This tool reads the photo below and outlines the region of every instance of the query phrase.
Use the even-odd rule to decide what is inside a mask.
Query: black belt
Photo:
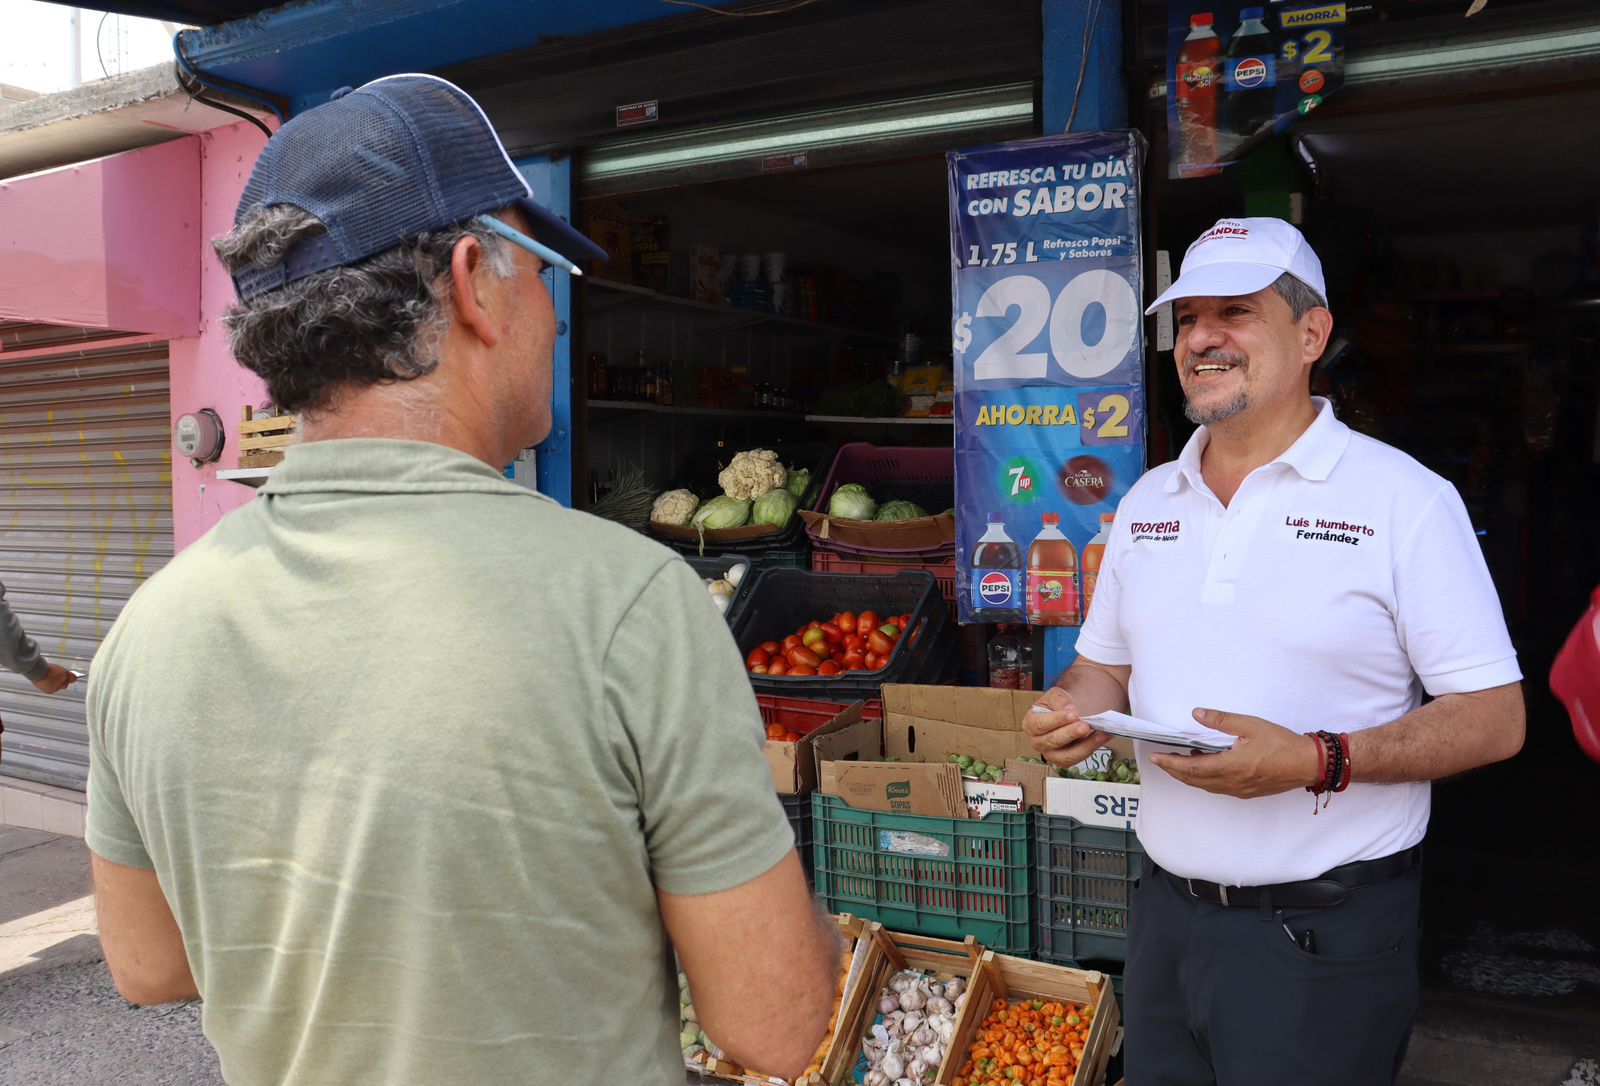
[[[1407,850],[1376,859],[1351,863],[1334,868],[1314,879],[1263,886],[1238,887],[1179,877],[1163,870],[1162,874],[1173,880],[1192,897],[1198,900],[1227,907],[1259,907],[1266,901],[1273,907],[1296,908],[1330,906],[1340,904],[1351,890],[1389,880],[1409,871],[1420,863],[1421,844]]]

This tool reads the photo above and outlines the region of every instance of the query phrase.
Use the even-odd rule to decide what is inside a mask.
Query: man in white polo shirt
[[[1025,723],[1038,751],[1057,765],[1075,765],[1107,740],[1079,718],[1114,708],[1154,722],[1194,720],[1239,738],[1228,753],[1195,755],[1141,741],[1137,752],[1144,775],[1138,834],[1150,860],[1133,898],[1126,980],[1128,1081],[1135,1086],[1366,1086],[1393,1081],[1402,1062],[1418,1000],[1417,943],[1420,844],[1428,826],[1431,781],[1509,757],[1519,750],[1525,730],[1519,671],[1500,607],[1463,504],[1452,486],[1407,455],[1348,429],[1309,388],[1309,373],[1326,346],[1332,322],[1319,260],[1297,230],[1278,219],[1221,220],[1188,249],[1179,279],[1149,309],[1173,303],[1179,328],[1174,354],[1189,419],[1202,425],[1177,460],[1147,472],[1122,501],[1074,663]]]

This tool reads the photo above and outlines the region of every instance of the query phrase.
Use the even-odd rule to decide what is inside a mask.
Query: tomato
[[[823,676],[834,676],[840,674],[843,670],[837,661],[827,660],[820,665],[817,670],[818,675]]]
[[[796,664],[790,668],[789,674],[793,676],[814,676],[818,674],[817,669],[811,665],[803,664]]]
[[[770,676],[782,676],[786,674],[788,670],[788,663],[784,658],[779,657],[772,660],[767,669],[766,673]]]
[[[790,635],[782,641],[781,645],[782,651],[786,651],[802,644],[801,638],[797,635]]]
[[[865,636],[880,625],[882,620],[876,612],[870,611],[862,611],[858,617],[856,629],[860,635]]]
[[[864,665],[866,669],[876,669],[879,658],[877,654],[873,652],[867,652],[864,658]]]
[[[852,650],[845,653],[843,657],[843,664],[846,670],[860,670],[865,668],[865,653],[859,650]]]
[[[802,737],[801,733],[791,730],[784,735],[784,741],[789,742],[798,742]]]
[[[889,656],[883,656],[878,658],[876,663],[871,666],[871,670],[880,670],[884,668],[889,661]]]
[[[788,730],[783,724],[773,723],[766,726],[766,735],[768,739],[781,741],[785,736]]]
[[[746,664],[747,668],[752,668],[757,666],[766,665],[771,655],[758,647],[750,652],[746,659]]]
[[[765,665],[758,665],[748,668],[749,672],[753,674],[769,674],[769,668]]]
[[[808,629],[802,637],[802,642],[805,646],[814,650],[818,644],[826,643],[826,636],[823,630],[819,627]]]
[[[765,653],[769,656],[776,655],[781,651],[781,647],[778,642],[770,641],[762,643],[759,647],[761,651]]]
[[[846,637],[844,644],[846,651],[860,651],[864,652],[866,647],[866,636],[858,634],[851,634]]]
[[[798,646],[788,650],[786,655],[790,666],[790,674],[795,673],[794,669],[799,666],[806,666],[814,669],[821,661],[818,655],[804,646]]]
[[[828,643],[836,645],[842,643],[845,636],[841,628],[837,625],[833,623],[825,623],[821,628],[824,635]]]
[[[847,634],[851,634],[855,632],[858,622],[857,617],[855,613],[846,611],[838,615],[836,619],[836,623],[840,629]]]
[[[895,641],[879,630],[874,630],[868,640],[868,645],[872,652],[880,656],[887,656],[893,652]]]
[[[820,629],[822,622],[814,620],[807,624],[807,629]]]
[[[828,645],[824,640],[810,647],[812,652],[814,652],[820,661],[826,661],[834,656],[835,652],[832,646]]]

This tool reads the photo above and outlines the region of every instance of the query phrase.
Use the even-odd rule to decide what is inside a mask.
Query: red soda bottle
[[[1059,514],[1047,513],[1042,516],[1043,527],[1029,549],[1027,578],[1028,622],[1032,625],[1057,626],[1075,626],[1081,623],[1078,556],[1075,546],[1059,529]]]
[[[1183,176],[1205,176],[1220,172],[1218,131],[1219,123],[1219,106],[1224,78],[1224,54],[1221,42],[1213,28],[1213,14],[1200,12],[1190,18],[1190,32],[1179,53],[1176,64],[1176,106],[1179,119],[1179,156]]]

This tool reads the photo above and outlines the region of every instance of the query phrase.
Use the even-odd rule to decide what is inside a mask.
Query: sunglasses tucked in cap
[[[1286,272],[1313,290],[1325,302],[1327,294],[1320,260],[1297,228],[1277,218],[1221,219],[1191,244],[1185,255],[1179,278],[1146,309],[1146,315],[1177,299],[1192,297],[1238,297],[1264,290]]]
[[[537,243],[504,225],[497,232],[572,271],[578,261],[606,259],[604,250],[537,202],[478,104],[460,88],[433,75],[407,74],[380,78],[295,117],[271,137],[256,163],[236,213],[236,226],[257,208],[286,204],[308,211],[325,225],[328,232],[298,244],[273,264],[242,269],[233,277],[239,297],[245,299],[327,269],[356,263],[426,232],[449,228],[483,214],[515,205],[527,216]]]

